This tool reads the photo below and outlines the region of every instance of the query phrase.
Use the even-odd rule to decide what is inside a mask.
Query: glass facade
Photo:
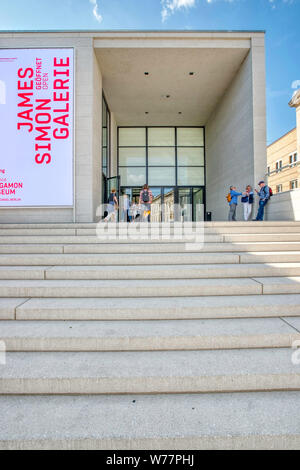
[[[118,173],[121,177],[121,186],[139,186],[146,183],[152,186],[205,186],[205,161],[204,128],[200,127],[119,127],[118,132]]]
[[[126,194],[131,203],[138,203],[140,190],[145,183],[149,185],[153,195],[153,200],[151,210],[151,221],[197,221],[204,220],[205,196],[205,140],[203,127],[118,127],[118,173],[120,177],[121,194]]]

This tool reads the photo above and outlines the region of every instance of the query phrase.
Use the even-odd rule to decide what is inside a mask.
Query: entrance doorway
[[[153,195],[153,200],[151,208],[151,222],[169,222],[180,221],[184,222],[197,221],[204,221],[205,205],[205,194],[204,187],[172,187],[164,186],[156,187],[154,186],[149,188]],[[120,193],[121,197],[126,194],[131,206],[135,206],[139,204],[139,199],[141,187],[120,187]]]

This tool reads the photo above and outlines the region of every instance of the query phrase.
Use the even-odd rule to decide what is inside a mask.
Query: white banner
[[[0,207],[19,206],[73,206],[73,49],[0,49]]]

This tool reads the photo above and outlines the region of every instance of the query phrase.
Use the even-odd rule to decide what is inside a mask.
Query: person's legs
[[[108,209],[108,214],[106,218],[103,220],[108,221],[114,216],[114,206],[112,204],[108,204],[107,211]]]
[[[251,215],[252,208],[252,204],[250,204],[247,202],[245,203],[244,204],[244,217],[245,221],[248,221]]]
[[[260,220],[264,220],[264,216],[265,206],[267,205],[268,201],[267,199],[266,202],[265,200],[263,205],[262,212],[262,219]]]
[[[250,220],[251,218],[252,211],[253,205],[253,204],[248,203],[248,216],[247,220]]]
[[[232,203],[230,206],[228,220],[231,221],[236,221],[236,204]]]
[[[256,218],[256,220],[261,220],[261,202],[260,200],[258,210]]]
[[[234,221],[236,221],[236,210],[237,206],[236,204],[232,204],[233,208],[233,212],[232,219]]]
[[[259,203],[259,207],[256,219],[257,220],[263,221],[264,215],[264,208],[267,202],[268,201],[260,201]]]
[[[248,203],[243,203],[243,204],[244,220],[247,221],[248,219]]]

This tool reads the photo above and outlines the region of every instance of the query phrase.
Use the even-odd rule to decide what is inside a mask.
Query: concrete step
[[[0,279],[5,280],[16,280],[20,279],[33,280],[37,279],[56,280],[125,280],[170,279],[203,279],[226,278],[242,278],[257,277],[300,276],[300,263],[277,263],[259,264],[254,262],[251,264],[212,264],[178,265],[110,266],[56,266],[52,267],[20,266],[0,266]]]
[[[173,350],[205,350],[247,348],[264,348],[291,347],[294,341],[300,340],[300,318],[296,319],[288,317],[284,321],[279,318],[251,319],[220,319],[198,320],[122,321],[17,321],[2,321],[0,339],[5,342],[7,351],[130,351]]]
[[[156,252],[165,253],[170,252],[174,253],[187,251],[186,243],[168,243],[161,244],[157,243],[149,244],[108,244],[103,245],[99,244],[74,244],[64,245],[63,248],[64,253],[158,253]],[[255,242],[251,243],[205,243],[201,248],[201,252],[256,252],[260,251],[264,252],[287,251],[300,251],[300,242]],[[199,252],[199,248],[191,246],[188,251],[192,251]],[[5,245],[0,246],[0,252],[5,253]],[[17,248],[17,244],[11,246]],[[22,246],[26,249],[26,245]],[[19,249],[23,249],[21,245]]]
[[[122,243],[127,244],[129,243],[134,244],[139,243],[148,244],[159,243],[157,244],[168,243],[189,243],[193,242],[193,238],[185,236],[175,237],[171,235],[164,238],[160,237],[148,237],[144,235],[139,235],[121,238],[116,235],[106,235],[102,237],[83,235],[72,236],[64,235],[20,235],[12,235],[0,236],[0,244],[14,244],[101,244],[118,244]],[[300,242],[300,234],[290,233],[257,233],[251,234],[246,233],[244,234],[205,234],[204,239],[205,243],[220,243],[227,242],[232,243],[247,242],[282,242]],[[201,241],[202,236],[200,235]]]
[[[46,266],[7,266],[0,266],[0,279],[6,280],[29,279],[33,280],[36,279],[45,279],[46,270],[50,268]]]
[[[121,233],[157,231],[161,233],[169,233],[173,234],[178,231],[188,233],[197,230],[204,230],[205,234],[209,235],[228,234],[267,234],[278,233],[287,234],[294,233],[300,235],[300,225],[280,226],[275,226],[256,224],[239,226],[235,224],[230,224],[226,226],[217,226],[208,227],[200,223],[196,224],[159,224],[155,223],[149,224],[126,224],[121,223],[117,224],[96,224],[73,226],[68,227],[65,225],[58,227],[55,226],[51,227],[40,226],[24,227],[22,225],[12,228],[0,227],[0,236],[7,236],[11,235],[20,236],[41,236],[62,235],[94,236],[99,232],[104,232],[113,228]]]
[[[156,227],[152,225],[147,226],[142,224],[139,226],[130,224],[123,226],[115,226],[119,233],[135,233],[139,230],[151,233],[151,231],[163,234],[171,234],[173,237],[175,233],[184,233],[189,234],[197,230],[201,233],[202,229],[205,236],[209,237],[210,236],[222,235],[226,236],[235,235],[271,235],[275,233],[279,233],[287,236],[294,235],[300,239],[300,226],[282,227],[266,227],[258,225],[246,227],[240,227],[232,226],[221,228],[205,228],[201,225],[194,227],[177,226]],[[76,236],[96,236],[99,232],[104,233],[107,229],[107,225],[101,225],[95,228],[90,228],[76,229]],[[29,231],[20,229],[19,235],[52,235],[52,230],[38,229],[33,229],[30,234]],[[19,229],[8,229],[7,232],[11,231],[10,235],[18,235]],[[65,234],[72,235],[71,230],[73,229],[60,229],[63,230],[69,230]],[[0,235],[5,235],[6,233],[0,230]]]
[[[242,277],[244,278],[257,276],[261,277],[274,276],[300,276],[300,263],[271,263],[269,264],[237,264],[181,265],[138,266],[84,266],[80,267],[76,266],[60,266],[46,269],[44,275],[45,279],[60,279],[64,280],[71,279],[165,279],[204,279]],[[7,277],[7,271],[4,267],[4,273]],[[35,279],[39,278],[37,272]],[[1,268],[0,270],[0,279],[1,277]]]
[[[265,221],[258,223],[255,221],[247,221],[249,222],[242,221],[230,222],[226,221],[212,222],[185,222],[175,223],[187,227],[204,226],[206,228],[218,228],[247,227],[277,227],[281,228],[290,227],[300,227],[300,221],[290,221]],[[20,228],[27,229],[32,229],[37,228],[48,229],[55,228],[53,229],[82,228],[95,228],[99,222],[70,222],[66,223],[0,223],[0,229],[16,229]],[[169,225],[169,223],[160,223],[156,222],[151,225],[164,227]],[[119,225],[127,226],[126,222]],[[138,223],[135,225],[143,225]]]
[[[194,279],[180,280],[176,279],[148,280],[0,280],[0,297],[109,297],[113,298],[126,297],[155,297],[159,296],[163,297],[184,296],[231,295],[241,295],[262,294],[262,283],[248,278],[221,279],[217,279]],[[278,293],[285,293],[286,285],[283,281]],[[298,288],[292,292],[300,293],[300,282]]]
[[[40,253],[49,254],[56,254],[64,252],[64,245],[58,245],[36,244],[29,245],[11,244],[7,244],[5,245],[0,245],[0,254],[24,254],[29,253],[36,254]]]
[[[33,228],[27,229],[19,227],[17,228],[0,228],[0,237],[7,236],[50,236],[64,236],[66,235],[71,236],[75,236],[77,231],[75,228],[50,228],[52,229],[44,228],[45,229],[39,228]],[[94,234],[96,230],[92,228]],[[91,229],[85,229],[90,231]]]
[[[298,261],[300,253],[293,251],[283,251],[273,252],[256,252],[240,253],[240,263],[280,263],[285,263],[294,262]]]
[[[106,244],[68,244],[64,245],[54,244],[50,245],[46,244],[0,244],[0,254],[59,254],[63,253],[68,254],[72,253],[81,254],[86,253],[90,254],[105,253],[119,254],[164,253],[187,253],[187,248],[186,243],[159,243],[145,244],[141,243],[133,244],[128,243],[126,244],[122,243],[118,244],[108,243]],[[238,252],[242,253],[249,252],[272,252],[283,251],[286,253],[287,251],[300,252],[300,242],[262,242],[242,243],[205,243],[201,249],[201,252],[210,252],[214,253],[223,252]],[[188,252],[199,252],[199,247],[190,246]]]
[[[33,236],[23,235],[16,236],[10,235],[9,239],[7,235],[5,236],[0,236],[0,244],[8,245],[8,240],[10,244],[78,244],[129,244],[127,243],[135,244],[139,243],[146,244],[153,244],[187,243],[191,243],[191,238],[186,237],[174,238],[169,236],[165,238],[153,238],[141,236],[118,238],[111,235],[100,238],[96,236],[77,236],[39,235],[31,235]],[[207,235],[204,240],[209,243],[223,243],[223,235]],[[299,241],[298,237],[295,241]]]
[[[0,450],[79,450],[94,449],[109,450],[113,449],[134,450],[180,450],[209,449],[213,450],[278,449],[293,450],[300,449],[300,427],[299,423],[300,405],[300,392],[267,392],[224,394],[138,395],[42,396],[0,396],[0,409],[2,425],[0,429]],[[116,422],[119,428],[116,433]]]
[[[0,313],[2,319],[35,320],[136,320],[190,319],[221,318],[290,317],[300,317],[300,294],[287,294],[285,295],[252,295],[183,297],[123,298],[34,298],[30,299],[14,298],[0,299]]]
[[[137,266],[170,265],[196,265],[203,264],[210,265],[220,264],[224,265],[231,264],[288,263],[300,263],[300,251],[274,252],[224,253],[191,253],[187,251],[180,253],[147,253],[141,254],[129,253],[121,254],[113,253],[109,254],[105,253],[91,254],[70,253],[58,254],[4,254],[0,255],[0,266],[100,266]]]
[[[271,348],[269,349],[243,349],[190,351],[86,352],[6,352],[6,365],[0,369],[0,394],[105,394],[162,393],[192,393],[285,390],[300,390],[300,367],[291,362],[292,348]]]
[[[300,277],[275,277],[271,278],[265,277],[267,278],[255,278],[255,280],[261,284],[263,288],[263,294],[267,294],[288,293],[300,293]]]
[[[105,265],[109,266],[114,265],[131,265],[178,264],[204,264],[231,263],[229,264],[239,263],[239,255],[234,253],[168,253],[124,254],[107,254],[105,253],[99,254],[6,254],[0,255],[0,266],[19,266],[23,265],[32,266],[46,265],[50,266],[61,265],[97,265],[95,266]],[[297,256],[295,253],[292,261],[297,261]],[[300,251],[299,254],[298,252],[300,262]]]
[[[274,232],[269,234],[265,233],[257,234],[259,233],[231,234],[227,234],[221,235],[224,242],[259,242],[257,241],[264,242],[269,242],[273,241],[278,242],[276,241],[287,242],[291,241],[300,242],[300,233],[290,233]],[[210,235],[205,236],[208,238]]]
[[[16,317],[16,307],[22,305],[23,303],[28,301],[28,298],[1,298],[0,296],[0,320],[14,320]],[[1,332],[0,335],[1,337]]]

